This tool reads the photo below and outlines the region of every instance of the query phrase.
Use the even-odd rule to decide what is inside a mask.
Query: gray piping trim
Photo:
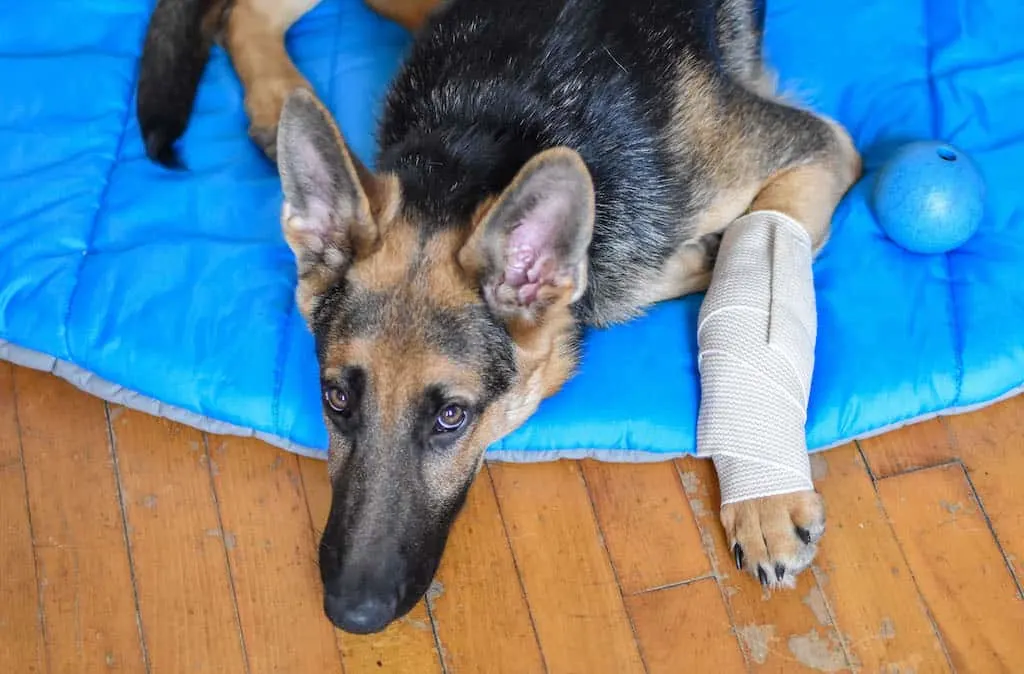
[[[39,352],[24,348],[0,339],[0,359],[29,368],[49,372],[65,380],[85,392],[112,403],[160,417],[166,418],[217,435],[231,435],[245,437],[254,437],[275,446],[303,456],[324,459],[326,453],[302,446],[280,437],[203,416],[138,393],[102,378],[77,365]]]

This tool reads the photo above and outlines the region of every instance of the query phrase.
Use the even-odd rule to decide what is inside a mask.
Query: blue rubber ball
[[[921,254],[944,253],[961,246],[976,233],[984,213],[985,185],[977,166],[965,153],[946,143],[923,141],[906,144],[884,165],[877,176],[872,201],[876,218],[890,239],[909,251]]]

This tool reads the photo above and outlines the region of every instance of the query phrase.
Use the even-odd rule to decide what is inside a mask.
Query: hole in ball
[[[956,161],[957,157],[955,152],[952,149],[945,147],[937,149],[937,153],[940,158],[946,161]]]

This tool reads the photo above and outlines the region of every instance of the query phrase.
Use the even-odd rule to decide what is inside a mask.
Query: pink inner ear
[[[508,240],[504,284],[516,289],[518,301],[527,305],[535,301],[542,285],[553,285],[558,272],[558,262],[555,257],[554,244],[559,227],[565,226],[570,206],[567,196],[550,193],[539,201],[510,233]]]
[[[332,223],[332,209],[336,188],[333,183],[330,169],[326,164],[324,158],[312,142],[304,139],[293,148],[295,166],[301,167],[296,178],[301,184],[304,207],[297,224],[306,232],[322,237],[326,235]]]

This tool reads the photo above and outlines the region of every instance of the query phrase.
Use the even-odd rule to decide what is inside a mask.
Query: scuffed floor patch
[[[811,630],[807,635],[792,635],[788,641],[788,648],[792,655],[800,662],[806,666],[821,672],[837,672],[850,670],[845,656],[838,644],[822,638],[816,630]]]

